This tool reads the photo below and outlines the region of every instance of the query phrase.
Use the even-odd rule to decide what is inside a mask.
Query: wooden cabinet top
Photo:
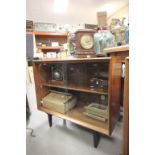
[[[79,63],[84,62],[100,62],[105,61],[103,62],[108,61],[112,58],[110,57],[102,57],[88,58],[81,58],[71,57],[67,57],[65,58],[59,58],[45,59],[37,60],[33,60],[33,62],[38,63],[64,63],[62,62],[71,63],[76,63],[81,62]]]
[[[122,52],[129,51],[129,45],[124,45],[122,46],[113,47],[109,48],[105,48],[103,51],[103,55],[105,52],[106,54],[111,53],[118,52]]]

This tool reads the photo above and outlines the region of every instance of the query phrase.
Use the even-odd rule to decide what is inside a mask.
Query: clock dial
[[[80,42],[81,46],[85,49],[91,49],[92,48],[94,44],[93,37],[90,35],[86,34],[82,36],[80,40]]]

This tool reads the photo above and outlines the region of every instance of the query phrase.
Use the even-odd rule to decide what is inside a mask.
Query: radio
[[[52,65],[51,69],[52,75],[52,80],[61,81],[65,80],[64,79],[64,73],[62,65]]]
[[[95,78],[91,78],[90,81],[90,88],[93,89],[98,88],[107,90],[108,88],[108,80],[106,80]]]

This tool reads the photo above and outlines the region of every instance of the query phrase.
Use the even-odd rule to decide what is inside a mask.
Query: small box
[[[57,57],[57,53],[55,52],[47,52],[46,54],[47,58],[56,58]]]
[[[59,46],[59,43],[57,42],[51,42],[51,46]]]
[[[107,12],[103,11],[104,12],[97,12],[97,17],[98,25],[101,26],[107,26]]]
[[[46,108],[51,108],[57,111],[58,112],[65,113],[71,109],[76,105],[77,99],[76,97],[69,93],[65,93],[56,91],[53,91],[45,97],[43,99],[43,106],[48,107]]]
[[[85,29],[90,29],[97,30],[98,25],[92,24],[85,24]]]

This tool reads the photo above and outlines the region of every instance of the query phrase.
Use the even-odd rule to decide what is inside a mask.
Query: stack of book
[[[29,20],[26,20],[26,31],[29,32],[33,32],[33,21]]]
[[[84,113],[83,111],[84,115],[85,115],[97,120],[105,122],[108,120],[108,110],[107,106],[95,103],[91,103],[93,104],[89,104],[89,105],[84,107]]]

